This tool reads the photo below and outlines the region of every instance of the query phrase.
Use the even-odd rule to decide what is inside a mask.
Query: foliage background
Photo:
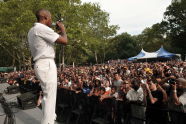
[[[117,35],[116,34],[119,27],[116,25],[109,25],[109,14],[100,8],[99,4],[86,3],[82,3],[81,0],[4,0],[4,2],[0,2],[0,46],[0,66],[16,66],[20,68],[23,67],[31,67],[32,63],[32,59],[29,50],[27,39],[27,34],[29,30],[33,25],[36,20],[34,13],[39,9],[42,8],[48,9],[52,13],[54,22],[62,18],[66,28],[69,42],[67,46],[65,46],[65,63],[69,65],[73,63],[78,64],[88,64],[103,63],[108,60],[113,59],[125,59],[132,56],[136,55],[142,48],[147,51],[155,51],[163,45],[168,51],[175,53],[181,53],[182,55],[186,54],[186,0],[184,0],[180,3],[174,3],[168,7],[164,14],[164,18],[162,22],[155,24],[151,27],[147,27],[140,35],[133,36],[125,32],[121,34]],[[62,54],[61,45],[57,44],[56,47],[56,63],[60,64],[62,60]]]

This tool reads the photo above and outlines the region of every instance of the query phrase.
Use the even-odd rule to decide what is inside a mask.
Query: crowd
[[[63,71],[58,70],[58,88],[62,88],[81,93],[87,94],[87,96],[99,96],[100,102],[107,98],[111,98],[115,99],[124,103],[134,103],[146,106],[145,113],[147,122],[149,123],[166,124],[169,119],[166,111],[161,111],[167,109],[174,111],[178,111],[176,112],[186,113],[186,62],[180,61],[169,61],[167,62],[135,63],[129,62],[122,64],[109,64],[89,66],[75,67],[67,67],[63,69]],[[8,83],[12,85],[20,85],[20,81],[22,83],[39,84],[39,82],[35,76],[33,70],[26,71],[22,71],[7,73],[0,73],[0,79],[6,78]]]

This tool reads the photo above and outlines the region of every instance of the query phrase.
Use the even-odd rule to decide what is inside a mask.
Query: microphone
[[[62,18],[57,21],[59,22],[63,22],[65,20]],[[52,26],[56,26],[56,22],[52,22]]]
[[[56,22],[52,22],[52,26],[55,26],[57,31],[58,29],[59,31],[59,28],[57,24],[56,26]],[[58,22],[63,22],[64,19],[62,17],[59,21],[58,19]]]

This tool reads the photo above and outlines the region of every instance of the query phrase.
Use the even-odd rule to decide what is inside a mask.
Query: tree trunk
[[[98,64],[97,55],[96,50],[95,52],[95,58],[96,64]]]

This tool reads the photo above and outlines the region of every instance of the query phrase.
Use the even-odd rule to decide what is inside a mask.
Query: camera
[[[175,79],[170,79],[169,78],[168,83],[171,84],[175,85],[176,83]]]

